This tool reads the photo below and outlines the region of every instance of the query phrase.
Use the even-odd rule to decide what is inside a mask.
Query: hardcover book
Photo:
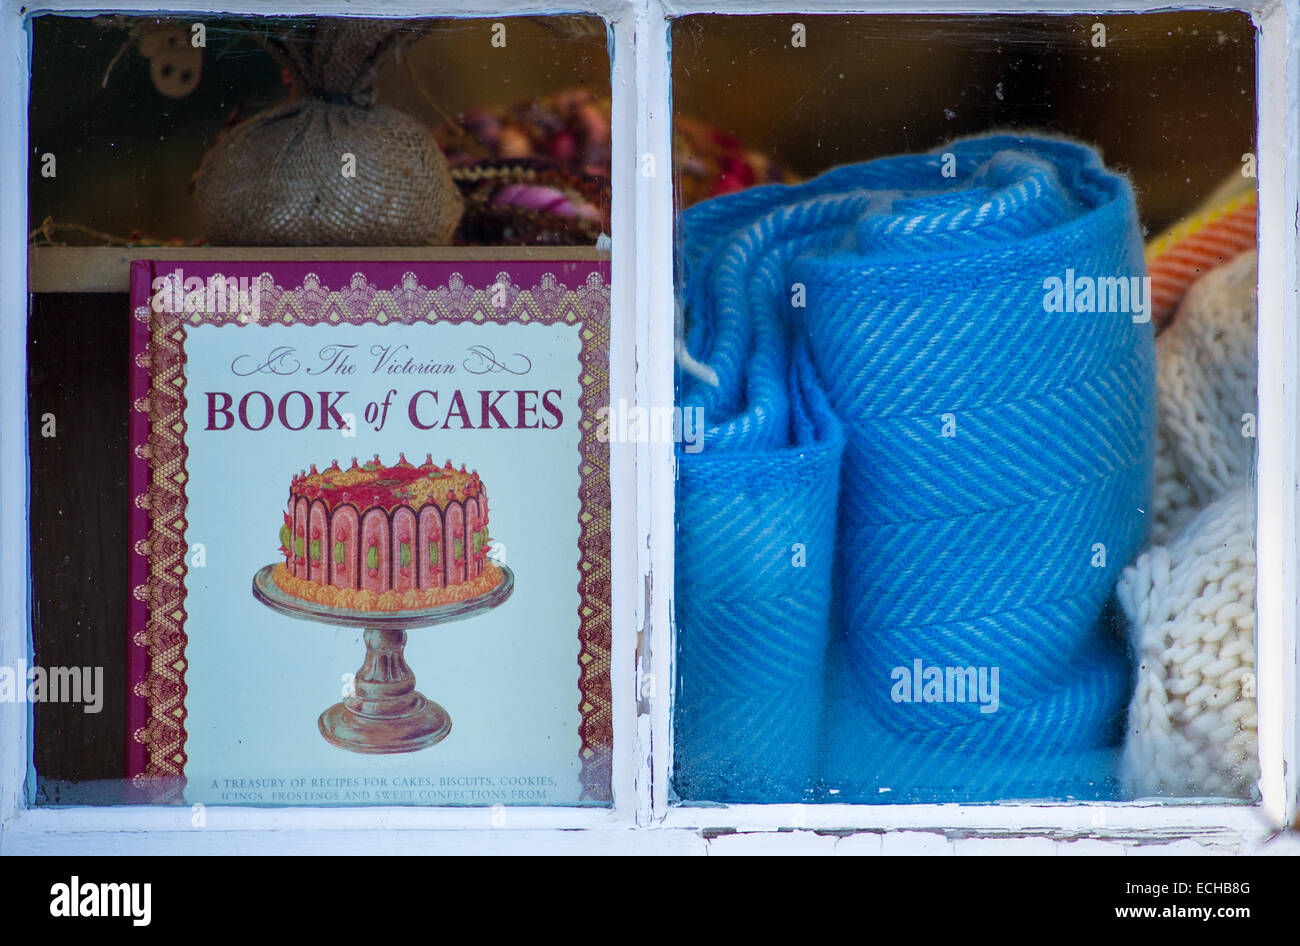
[[[132,788],[148,800],[237,805],[603,805],[611,800],[609,451],[596,412],[608,402],[610,291],[605,261],[512,262],[135,262],[132,269],[131,639],[128,756]]]

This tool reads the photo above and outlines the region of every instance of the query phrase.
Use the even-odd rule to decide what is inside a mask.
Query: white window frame
[[[1258,805],[1178,803],[939,805],[674,805],[668,800],[672,745],[674,460],[670,444],[641,444],[612,450],[614,801],[611,808],[510,808],[503,827],[494,827],[490,808],[207,808],[205,827],[195,828],[187,806],[26,808],[32,713],[24,702],[0,706],[0,853],[338,852],[663,852],[795,851],[985,853],[1300,852],[1300,838],[1276,827],[1295,822],[1297,795],[1297,511],[1300,350],[1297,313],[1300,44],[1300,12],[1290,0],[1180,0],[1180,9],[1238,9],[1250,12],[1257,28],[1259,223],[1259,561],[1281,565],[1259,570],[1257,593],[1257,688],[1262,798]],[[673,208],[669,21],[693,13],[1131,13],[1170,9],[1169,0],[1025,2],[986,0],[711,0],[580,0],[560,7],[542,0],[290,1],[273,4],[277,14],[504,18],[574,11],[602,16],[610,24],[613,161],[612,397],[660,405],[673,402]],[[103,12],[268,14],[257,0],[175,0],[121,3],[80,0],[0,0],[0,174],[0,372],[0,665],[13,666],[30,653],[26,343],[27,291],[27,112],[31,49],[24,23],[29,15]],[[656,174],[645,175],[645,155],[654,155]]]
[[[1207,0],[1087,0],[1005,2],[970,0],[835,0],[795,3],[784,0],[663,0],[661,9],[668,18],[700,13],[759,14],[864,13],[1051,13],[1099,15],[1176,9],[1241,10],[1251,14],[1257,33],[1257,139],[1259,202],[1259,433],[1257,561],[1282,567],[1260,567],[1257,577],[1256,657],[1261,801],[1256,805],[1163,802],[1066,804],[1014,803],[987,805],[735,805],[719,808],[670,805],[671,702],[653,707],[653,744],[670,750],[653,754],[653,809],[662,827],[735,832],[734,846],[765,848],[770,839],[745,837],[794,825],[853,838],[850,849],[898,851],[925,850],[938,842],[943,849],[1065,850],[1084,840],[1086,848],[1138,850],[1153,843],[1237,851],[1300,849],[1295,831],[1278,838],[1278,826],[1296,823],[1297,609],[1297,381],[1297,158],[1297,63],[1300,52],[1300,10],[1286,0],[1242,0],[1236,3]],[[659,678],[671,680],[673,558],[672,453],[665,447],[651,457],[657,485],[651,566],[654,577],[651,607],[653,651]],[[661,292],[650,311],[656,327],[649,359],[651,403],[672,403],[673,353],[663,345],[671,326],[670,261],[658,260],[651,284]],[[654,194],[652,225],[672,218],[672,195]],[[651,148],[666,148],[671,118],[660,118],[651,129]]]
[[[563,849],[574,828],[609,837],[608,829],[632,827],[637,819],[635,746],[637,729],[633,684],[639,607],[635,468],[631,451],[611,453],[612,680],[613,726],[612,807],[510,807],[505,809],[444,807],[370,807],[358,809],[206,807],[203,828],[192,827],[189,806],[25,807],[32,726],[30,705],[19,703],[0,705],[0,853],[56,850],[71,853],[158,850],[248,851],[268,847],[278,850],[426,850],[430,847],[479,849],[546,847]],[[25,24],[32,15],[104,12],[216,15],[336,15],[390,17],[484,17],[493,20],[557,12],[542,0],[505,3],[480,0],[417,2],[290,0],[269,6],[258,0],[167,0],[163,3],[80,0],[0,1],[0,122],[12,131],[0,140],[0,204],[7,209],[0,221],[0,665],[13,666],[30,653],[30,586],[27,504],[28,488],[26,379],[28,106],[31,47]],[[632,262],[637,255],[631,175],[615,171],[613,194],[611,352],[611,398],[634,398],[636,326]],[[580,12],[603,16],[613,31],[611,86],[615,115],[611,131],[615,167],[634,167],[633,130],[628,122],[636,109],[630,52],[636,9],[612,0],[582,0]]]

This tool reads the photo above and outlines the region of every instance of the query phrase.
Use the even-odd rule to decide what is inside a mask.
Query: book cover
[[[132,267],[131,645],[128,756],[132,788],[148,800],[237,805],[606,805],[610,799],[610,503],[607,442],[598,434],[597,410],[608,402],[609,264],[600,261],[436,262],[137,262]]]

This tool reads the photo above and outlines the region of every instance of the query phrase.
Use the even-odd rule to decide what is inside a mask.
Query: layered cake
[[[317,603],[354,610],[390,612],[428,608],[469,599],[488,592],[502,581],[502,572],[488,557],[488,500],[479,475],[450,463],[437,467],[429,455],[420,467],[410,464],[402,454],[397,464],[385,467],[377,457],[361,466],[355,458],[345,471],[336,462],[319,473],[315,466],[293,478],[280,537],[284,561],[273,569],[273,581],[287,594]]]

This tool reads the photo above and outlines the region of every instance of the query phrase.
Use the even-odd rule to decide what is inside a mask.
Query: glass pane
[[[673,790],[688,802],[985,802],[1015,799],[1256,798],[1258,773],[1254,687],[1255,237],[1254,32],[1246,14],[1190,12],[1123,16],[691,16],[672,23],[680,331]]]
[[[47,17],[33,20],[29,385],[34,652],[15,683],[34,704],[32,804],[609,805],[612,766],[608,450],[590,418],[609,387],[610,64],[605,23],[597,17],[419,20]]]

